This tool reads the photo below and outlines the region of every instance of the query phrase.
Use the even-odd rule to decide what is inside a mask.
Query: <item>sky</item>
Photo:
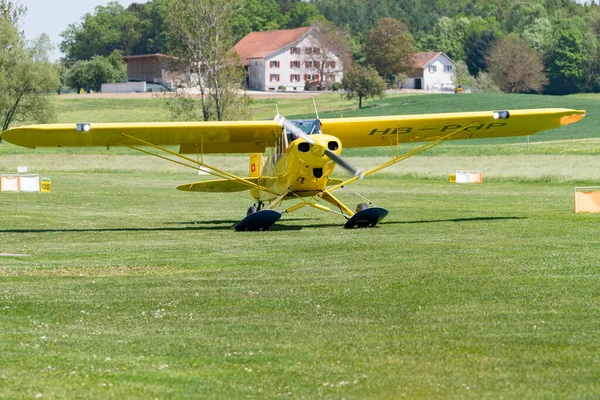
[[[22,27],[28,40],[31,40],[38,37],[43,33],[47,34],[55,45],[55,49],[51,56],[51,60],[57,60],[61,55],[58,46],[62,39],[59,35],[63,31],[72,23],[79,23],[82,17],[87,13],[93,13],[96,6],[105,5],[111,0],[18,0],[14,2],[19,3],[27,7],[27,13]],[[126,7],[132,3],[143,3],[148,0],[115,0]]]
[[[26,38],[29,40],[39,37],[42,33],[46,33],[54,44],[55,49],[51,56],[51,60],[57,60],[61,55],[58,46],[62,39],[59,35],[63,31],[72,23],[79,23],[82,17],[87,13],[93,13],[96,6],[105,5],[111,0],[16,0],[27,8],[27,14],[23,26]],[[126,7],[134,2],[141,3],[147,2],[149,0],[115,0]],[[577,3],[582,3],[589,2],[589,0],[578,0]]]

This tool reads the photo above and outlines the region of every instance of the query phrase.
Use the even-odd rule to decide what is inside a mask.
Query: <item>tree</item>
[[[70,67],[66,73],[66,84],[70,87],[77,89],[100,91],[102,83],[110,83],[127,81],[127,76],[126,65],[122,60],[122,53],[116,50],[109,57],[99,56],[93,56],[91,60],[87,61],[77,61]]]
[[[169,4],[169,0],[153,0],[146,3],[132,3],[127,10],[137,16],[138,21],[135,28],[139,35],[139,40],[132,45],[131,50],[132,55],[164,53],[168,53],[168,48],[169,44],[167,39],[166,28],[164,21],[164,17]]]
[[[465,60],[464,40],[465,32],[468,27],[470,22],[468,18],[460,18],[455,20],[447,17],[441,17],[437,22],[432,33],[425,36],[419,42],[419,48],[424,51],[442,51],[455,61],[461,60]]]
[[[533,51],[542,52],[549,47],[549,43],[552,37],[553,29],[552,22],[547,18],[543,17],[535,20],[522,31],[521,36],[528,44]]]
[[[301,50],[301,54],[298,56],[301,61],[301,65],[306,69],[306,62],[309,62],[311,66],[306,72],[311,73],[317,71],[319,77],[318,84],[321,89],[331,85],[335,82],[334,77],[352,62],[351,53],[350,36],[348,32],[335,26],[336,25],[321,18],[317,18],[312,21],[312,25],[318,34],[308,37],[309,44],[306,48]],[[334,56],[338,56],[339,62],[333,60]]]
[[[244,111],[248,103],[247,99],[237,95],[247,75],[233,47],[233,36],[230,21],[235,10],[235,3],[229,0],[172,0],[165,19],[168,25],[169,38],[173,47],[173,55],[177,58],[170,68],[182,76],[180,84],[185,91],[191,89],[199,91],[203,120],[214,119],[220,120],[246,116]],[[184,102],[188,97],[184,91],[180,91],[178,97]],[[190,115],[190,119],[196,116]]]
[[[548,82],[544,72],[544,66],[540,55],[530,49],[526,42],[515,34],[495,43],[486,59],[488,70],[492,78],[502,91],[510,93],[520,93],[533,91],[540,92],[543,87]]]
[[[116,2],[109,2],[107,6],[100,6],[96,7],[94,14],[86,14],[80,24],[71,24],[60,34],[64,39],[60,45],[60,49],[69,61],[88,60],[97,55],[108,56],[115,50],[119,50],[127,55],[132,54],[132,50],[141,39],[140,22],[137,15]]]
[[[464,88],[472,89],[485,92],[500,92],[500,90],[487,72],[480,72],[477,77],[470,74],[467,66],[464,61],[457,61],[456,64],[455,84],[463,87]]]
[[[273,0],[233,0],[230,2],[234,3],[235,10],[231,15],[231,23],[233,27],[233,42],[236,43],[249,33],[256,31],[278,30],[284,21],[284,18],[280,11],[279,5]]]
[[[10,0],[0,0],[0,18],[4,18],[8,23],[17,28],[21,21],[27,10],[25,6],[11,2]]]
[[[305,2],[297,2],[293,7],[286,15],[287,19],[286,28],[295,28],[300,27],[307,26],[311,25],[311,21],[313,21],[315,17],[319,16],[319,12],[317,8],[314,4]]]
[[[359,108],[362,108],[362,100],[377,97],[385,97],[386,82],[380,77],[375,69],[361,66],[362,65],[354,64],[345,71],[341,84],[345,92],[344,97],[350,100],[358,98],[359,104]]]
[[[556,39],[547,53],[545,63],[547,70],[549,82],[547,89],[548,93],[555,94],[568,94],[580,91],[584,88],[586,79],[585,68],[587,62],[585,52],[583,35],[579,28],[578,21],[564,19],[558,22],[556,32]]]
[[[10,125],[16,122],[49,122],[53,117],[53,107],[46,94],[57,91],[59,84],[58,73],[47,58],[52,46],[47,35],[43,35],[28,46],[22,35],[17,28],[18,20],[5,18],[0,13],[0,125],[2,130],[8,129]],[[1,2],[3,6],[9,3]]]
[[[502,37],[503,34],[497,25],[497,21],[493,18],[484,19],[482,18],[472,18],[466,30],[464,37],[465,60],[471,74],[476,76],[486,70],[485,57],[489,52],[495,41]]]
[[[409,32],[405,24],[398,20],[393,18],[381,18],[377,24],[371,31],[365,40],[364,51],[366,63],[373,66],[382,76],[389,77],[402,73],[407,73],[412,69],[414,64],[413,57],[415,50],[412,37]]]

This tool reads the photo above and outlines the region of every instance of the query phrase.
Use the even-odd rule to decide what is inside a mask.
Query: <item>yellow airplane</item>
[[[283,214],[274,210],[285,200],[296,200],[284,213],[290,213],[306,206],[342,215],[346,219],[345,228],[376,226],[389,212],[357,194],[361,201],[354,211],[333,195],[336,190],[449,140],[492,138],[529,135],[576,122],[585,117],[585,110],[555,109],[504,110],[498,111],[326,119],[296,120],[289,121],[279,115],[272,121],[129,123],[96,123],[29,125],[6,130],[0,136],[6,141],[29,148],[52,147],[124,146],[198,170],[204,170],[219,178],[179,186],[178,190],[200,192],[232,192],[249,190],[256,203],[247,210],[247,216],[235,226],[236,230],[265,230],[279,220]],[[390,161],[363,172],[357,170],[341,157],[342,148],[372,147],[389,146],[393,149]],[[248,177],[241,177],[205,163],[202,155],[217,153],[250,153],[250,172]],[[352,177],[344,180],[331,178],[336,164],[351,172]],[[404,154],[397,153],[397,145],[412,142],[426,142],[422,145]],[[179,145],[178,153],[164,146]]]

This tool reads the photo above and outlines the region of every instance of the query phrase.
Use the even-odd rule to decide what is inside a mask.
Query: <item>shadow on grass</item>
[[[452,222],[468,222],[491,221],[518,220],[528,219],[527,217],[473,217],[469,218],[455,218],[451,219],[429,220],[401,221],[385,221],[380,223],[379,225],[407,224],[437,223]]]
[[[228,223],[233,225],[241,221],[243,218],[235,220],[207,220],[193,221],[171,222],[166,222],[165,225],[189,225],[210,224],[224,224]],[[319,218],[285,218],[285,221],[304,221],[315,220]]]
[[[92,233],[115,232],[161,232],[208,231],[212,230],[217,231],[234,231],[234,224],[227,222],[227,225],[217,226],[209,226],[198,224],[193,226],[165,228],[166,227],[148,228],[88,228],[84,229],[74,228],[54,229],[50,228],[46,229],[10,229],[0,230],[0,234],[4,233],[13,234],[27,234],[60,233]],[[306,228],[326,228],[338,226],[343,226],[340,224],[324,224],[302,225],[295,225],[275,224],[267,230],[272,231],[291,231],[300,230]]]
[[[182,227],[128,228],[89,228],[83,229],[75,228],[53,229],[10,229],[0,230],[0,233],[13,233],[20,234],[43,233],[90,233],[113,232],[150,232],[173,231],[180,231],[229,230],[233,230],[235,224],[240,221],[234,220],[210,220],[201,222],[175,222],[166,224],[188,224],[193,226]],[[377,225],[396,225],[430,223],[460,222],[496,221],[528,219],[525,217],[474,217],[472,218],[462,218],[435,220],[401,221],[384,221]],[[342,228],[344,224],[321,224],[287,225],[283,223],[277,223],[270,227],[268,231],[296,231],[304,229],[327,228],[337,227]],[[301,221],[314,220],[314,218],[297,218],[293,219],[287,219],[284,221]],[[211,226],[216,224],[222,226]]]

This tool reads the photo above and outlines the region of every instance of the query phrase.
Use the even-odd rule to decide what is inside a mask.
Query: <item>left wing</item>
[[[277,135],[281,133],[281,127],[274,121],[216,121],[214,122],[172,122],[150,123],[112,123],[31,125],[14,128],[2,132],[2,139],[14,144],[34,149],[38,147],[86,147],[139,146],[143,141],[159,146],[180,145],[180,154],[213,153],[262,153],[265,148],[274,144]]]
[[[585,116],[585,111],[559,108],[552,109],[535,109],[433,114],[384,116],[376,117],[325,119],[321,120],[323,133],[339,138],[344,148],[361,147],[387,146],[398,143],[434,141],[456,130],[463,128],[464,132],[451,139],[491,138],[529,135],[576,122]]]

